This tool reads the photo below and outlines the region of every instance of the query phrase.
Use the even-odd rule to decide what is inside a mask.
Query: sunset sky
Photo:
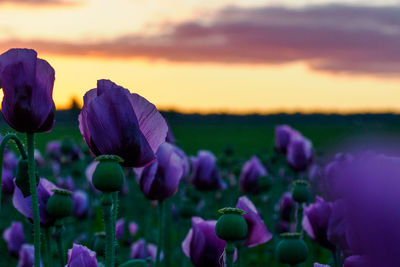
[[[378,112],[392,111],[400,112],[400,1],[381,0],[373,1],[357,0],[330,1],[322,0],[288,0],[284,1],[254,0],[220,0],[216,1],[192,0],[0,0],[0,53],[14,47],[27,47],[37,50],[40,58],[46,59],[56,70],[56,81],[53,95],[58,109],[68,107],[73,96],[81,102],[84,92],[96,86],[96,79],[107,78],[145,97],[162,109],[175,109],[186,112],[229,112],[233,113],[270,112],[361,112],[365,111]]]

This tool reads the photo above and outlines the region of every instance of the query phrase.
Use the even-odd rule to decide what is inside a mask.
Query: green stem
[[[238,254],[237,261],[237,267],[240,267],[241,263],[242,250],[241,246],[238,246],[237,249],[237,256]]]
[[[225,249],[225,267],[233,267],[234,256],[234,252],[235,248],[232,242],[227,242]]]
[[[114,246],[112,251],[113,255],[113,259],[115,259],[116,247],[117,249],[118,243],[116,239],[116,224],[118,213],[118,191],[112,193],[113,198],[113,202],[112,207],[113,205],[112,212],[112,216],[113,234],[113,242]]]
[[[45,236],[44,234],[45,239],[46,251],[46,266],[51,267],[53,266],[52,261],[52,250],[50,238],[50,227],[45,227],[44,230]]]
[[[341,262],[341,251],[339,247],[340,246],[336,246],[336,248],[333,252],[332,250],[332,254],[334,261],[334,266],[336,267],[340,267],[342,263]]]
[[[301,233],[302,231],[302,225],[303,209],[303,205],[302,203],[298,203],[296,218],[296,231],[297,233]]]
[[[58,250],[60,267],[64,267],[65,265],[64,249],[63,248],[62,236],[63,230],[64,230],[61,222],[57,222],[59,223],[56,223],[56,228],[55,237],[57,244],[57,248]]]
[[[27,155],[22,143],[18,137],[14,134],[6,134],[8,135],[4,136],[0,144],[0,204],[1,202],[1,192],[2,194],[1,188],[2,174],[3,166],[4,154],[6,146],[8,142],[8,141],[13,140],[16,144],[20,152],[21,156],[23,159],[27,159]],[[1,209],[1,204],[0,206],[0,211]]]
[[[106,261],[105,267],[114,267],[113,250],[114,250],[113,233],[113,228],[112,207],[112,197],[110,193],[103,193],[102,204],[105,227],[106,237],[105,259],[105,263]]]
[[[34,247],[35,251],[34,252],[34,267],[40,267],[40,217],[38,203],[38,199],[36,179],[35,170],[34,147],[34,133],[27,133],[28,158],[28,169],[30,188],[32,199],[32,204],[34,231]]]
[[[159,228],[157,253],[155,267],[159,267],[160,265],[160,259],[163,242],[163,219],[164,211],[163,207],[164,205],[162,199],[159,203],[158,208],[159,206],[159,224],[158,226]]]

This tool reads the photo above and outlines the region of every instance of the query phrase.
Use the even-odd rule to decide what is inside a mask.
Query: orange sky
[[[242,113],[259,112],[263,113],[283,111],[292,112],[321,112],[400,111],[400,78],[380,74],[347,72],[339,74],[337,72],[322,70],[311,67],[309,59],[296,59],[278,64],[243,62],[230,62],[214,60],[180,60],[158,58],[130,56],[124,57],[95,56],[74,54],[65,54],[38,47],[39,57],[46,59],[56,69],[56,78],[54,96],[57,108],[67,108],[73,96],[81,100],[84,93],[96,85],[96,79],[107,78],[145,97],[162,109],[173,109],[188,112],[221,112]],[[130,33],[150,34],[158,31],[166,21],[176,23],[199,17],[199,14],[210,14],[228,4],[236,4],[241,1],[222,1],[217,4],[206,5],[194,0],[183,1],[175,0],[169,5],[157,4],[157,1],[138,1],[134,4],[124,0],[115,1],[115,5],[110,5],[108,1],[98,0],[98,2],[88,1],[76,5],[53,7],[38,7],[7,5],[0,6],[0,38],[5,41],[0,47],[2,51],[13,45],[13,39],[17,44],[25,40],[52,40],[74,42],[94,42],[98,40],[111,40]],[[249,1],[247,6],[259,6],[262,1]]]

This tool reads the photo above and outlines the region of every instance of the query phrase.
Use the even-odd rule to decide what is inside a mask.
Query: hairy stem
[[[298,203],[296,218],[296,231],[297,233],[301,233],[302,231],[302,225],[303,209],[303,205],[302,203]]]
[[[225,267],[233,267],[234,253],[235,248],[232,242],[227,242],[225,249]]]
[[[65,261],[63,244],[62,239],[62,234],[64,230],[64,227],[63,227],[61,222],[57,223],[56,224],[56,230],[55,237],[57,244],[57,248],[58,250],[60,267],[64,267],[65,265]]]
[[[8,142],[8,141],[13,140],[16,144],[20,152],[21,156],[23,159],[27,159],[27,155],[23,145],[20,139],[14,134],[6,134],[8,135],[4,136],[0,144],[0,202],[1,204],[1,193],[2,193],[1,189],[2,173],[3,168],[4,154],[6,146]],[[0,204],[0,209],[1,209],[1,205]]]
[[[114,234],[113,228],[112,207],[112,197],[110,193],[105,193],[103,194],[102,203],[103,213],[104,219],[106,236],[105,259],[105,267],[114,267],[114,262],[113,253],[114,247],[113,232]]]
[[[33,222],[34,226],[33,230],[34,232],[34,250],[35,248],[34,255],[34,267],[40,267],[40,218],[38,202],[37,186],[36,181],[35,169],[34,148],[34,133],[27,133],[28,160],[28,169],[30,188],[32,199]]]

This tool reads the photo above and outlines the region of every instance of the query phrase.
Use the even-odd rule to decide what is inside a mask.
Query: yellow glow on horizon
[[[109,79],[126,88],[141,95],[162,109],[172,109],[184,112],[190,112],[209,113],[213,112],[244,113],[274,113],[282,111],[291,113],[296,112],[330,112],[349,113],[371,111],[382,112],[400,110],[399,98],[400,100],[399,79],[380,78],[365,76],[343,75],[335,75],[311,70],[301,62],[292,64],[267,66],[214,64],[173,63],[157,61],[109,59],[102,58],[53,56],[39,53],[40,57],[46,59],[56,69],[56,80],[53,94],[58,110],[69,107],[72,96],[81,101],[84,93],[90,89],[95,88],[97,79]]]

